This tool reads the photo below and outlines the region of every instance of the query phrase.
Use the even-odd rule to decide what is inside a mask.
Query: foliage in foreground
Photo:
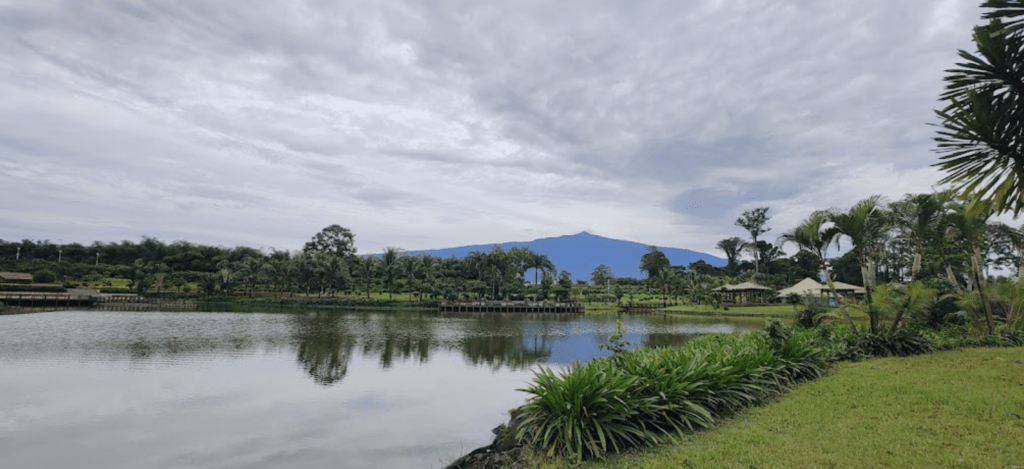
[[[577,461],[602,458],[629,448],[655,445],[693,430],[710,427],[722,418],[748,407],[758,405],[786,390],[790,385],[820,377],[828,363],[838,361],[857,361],[869,358],[919,355],[966,345],[1014,346],[1024,343],[1024,332],[1017,330],[986,338],[970,337],[965,327],[953,326],[938,332],[912,327],[902,328],[891,334],[854,333],[847,328],[835,325],[809,329],[785,326],[776,319],[770,319],[764,332],[735,335],[715,335],[698,338],[679,348],[623,350],[606,359],[594,360],[584,365],[577,363],[558,373],[546,368],[540,371],[531,386],[522,390],[532,395],[522,409],[526,417],[518,428],[518,437],[547,455],[565,456]]]
[[[835,365],[827,378],[805,384],[779,401],[741,413],[713,431],[687,434],[678,444],[668,444],[643,452],[609,457],[606,461],[573,466],[589,469],[764,468],[1009,468],[1022,466],[1024,459],[1024,421],[1020,418],[1024,403],[1024,349],[971,348],[908,358],[899,357]],[[571,467],[563,460],[538,461],[529,466],[548,469]]]
[[[519,437],[550,454],[567,455],[577,460],[605,457],[608,452],[619,452],[628,448],[653,445],[686,431],[710,426],[718,419],[746,407],[758,404],[779,393],[791,384],[820,376],[828,359],[825,348],[819,346],[812,331],[790,329],[776,322],[769,333],[706,336],[692,341],[680,348],[639,350],[619,353],[608,359],[592,361],[584,365],[576,364],[558,374],[546,368],[538,372],[533,385],[523,390],[533,396],[523,408],[526,418],[519,427]]]

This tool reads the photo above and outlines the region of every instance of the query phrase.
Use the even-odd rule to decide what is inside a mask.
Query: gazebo
[[[775,291],[771,288],[751,282],[744,282],[736,285],[727,284],[712,290],[722,292],[723,296],[723,303],[729,303],[738,305],[761,304],[768,304],[769,293]]]
[[[827,287],[810,278],[805,278],[793,286],[781,290],[778,292],[778,296],[784,299],[790,295],[795,294],[806,297],[811,296],[826,296],[829,292]]]
[[[801,296],[807,296],[826,297],[831,295],[831,289],[826,285],[824,285],[810,278],[805,278],[792,286],[779,291],[777,295],[781,298],[785,298],[793,294],[797,294]],[[841,297],[861,298],[867,293],[863,287],[833,280],[833,286],[837,294]]]
[[[833,281],[833,285],[837,293],[845,297],[850,297],[858,299],[862,299],[866,294],[866,290],[864,287],[837,281]]]

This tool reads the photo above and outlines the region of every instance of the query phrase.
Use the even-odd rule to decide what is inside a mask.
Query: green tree
[[[388,291],[390,299],[393,299],[393,292],[394,280],[399,274],[399,259],[401,256],[401,248],[387,247],[381,256],[380,269],[383,273],[385,286]]]
[[[745,243],[740,237],[731,237],[719,241],[716,246],[719,250],[723,251],[727,258],[727,269],[731,272],[735,272],[738,265],[737,260],[739,257]]]
[[[407,256],[400,259],[400,269],[406,280],[406,284],[410,297],[410,302],[416,286],[414,284],[417,277],[421,272],[422,268],[422,264],[419,257],[411,256]]]
[[[755,272],[759,271],[759,264],[760,258],[758,248],[758,237],[771,229],[764,226],[770,218],[766,215],[770,207],[760,207],[750,210],[744,211],[742,215],[736,220],[735,225],[744,228],[750,234],[752,241],[752,251],[755,262]]]
[[[954,210],[946,214],[947,233],[951,236],[957,236],[966,247],[970,258],[970,267],[972,283],[978,294],[988,331],[990,335],[995,333],[995,323],[990,301],[986,289],[985,260],[984,247],[989,229],[987,221],[993,213],[992,206],[996,203],[990,200],[974,199],[966,205],[956,205]]]
[[[357,262],[356,267],[357,275],[361,278],[365,285],[367,298],[371,298],[371,286],[378,270],[379,263],[377,257],[372,255],[371,255],[360,258]]]
[[[876,257],[882,246],[883,237],[888,228],[889,218],[880,205],[881,196],[872,196],[857,203],[848,212],[830,211],[828,218],[834,225],[834,229],[840,237],[845,237],[852,243],[852,249],[859,263],[862,282],[866,292],[865,297],[866,309],[869,316],[870,327],[871,333],[878,333],[881,326],[878,309],[872,307],[872,294],[875,284],[875,263]]]
[[[974,54],[959,50],[962,61],[946,73],[946,90],[939,98],[947,105],[936,112],[941,121],[936,142],[940,159],[935,165],[948,173],[939,183],[952,183],[959,194],[991,201],[995,212],[1011,211],[1017,216],[1024,208],[1024,66],[1024,30],[1019,19],[1004,25],[1003,20],[1024,16],[1024,0],[988,0],[981,5],[988,10],[983,16],[990,23],[974,28],[973,39],[977,50]]]
[[[348,229],[334,223],[312,237],[311,241],[307,242],[302,249],[305,254],[330,253],[343,258],[350,258],[356,255],[356,250],[354,244],[354,234]]]
[[[647,246],[647,252],[641,256],[640,265],[640,270],[646,273],[649,279],[657,276],[659,271],[670,268],[671,264],[666,255],[655,246]]]
[[[594,268],[591,274],[591,285],[596,287],[605,286],[610,280],[614,278],[611,268],[607,265],[601,264]]]
[[[923,194],[909,194],[891,206],[894,224],[899,233],[911,243],[913,255],[910,281],[912,282],[918,279],[922,268],[923,258],[926,246],[939,235],[940,222],[945,204],[949,199],[948,194],[944,193],[925,193]]]
[[[554,265],[546,255],[534,252],[528,260],[528,268],[534,270],[535,277],[534,282],[534,300],[537,300],[536,294],[539,287],[538,278],[540,274],[549,273],[553,273],[557,270]]]
[[[828,225],[830,213],[826,211],[815,211],[806,220],[796,227],[780,236],[779,241],[781,246],[787,243],[795,244],[799,250],[812,256],[817,260],[822,273],[836,303],[840,302],[832,281],[826,253],[828,247],[838,235],[838,231]],[[846,309],[842,308],[843,314],[847,321],[851,331],[856,332],[856,326]]]

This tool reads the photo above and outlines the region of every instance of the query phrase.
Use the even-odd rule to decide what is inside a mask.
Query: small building
[[[33,283],[32,275],[30,273],[16,272],[0,272],[0,283],[30,284]]]
[[[827,297],[832,295],[832,290],[826,285],[824,285],[810,278],[806,278],[792,286],[779,291],[778,296],[784,299],[792,294],[796,294],[805,297]],[[865,288],[859,286],[837,281],[833,281],[833,286],[839,297],[861,299],[866,293]]]
[[[837,281],[833,281],[833,285],[837,292],[839,294],[844,297],[848,297],[858,299],[863,299],[866,294],[866,290],[864,287]]]
[[[778,297],[785,299],[791,295],[795,294],[804,297],[818,297],[825,296],[830,293],[827,287],[810,278],[805,278],[793,286],[780,290],[778,293]]]
[[[742,305],[747,305],[768,304],[774,289],[751,282],[745,282],[735,285],[727,284],[712,290],[721,292],[723,296],[723,303],[727,304]]]

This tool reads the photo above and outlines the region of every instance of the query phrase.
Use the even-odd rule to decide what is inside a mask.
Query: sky
[[[718,240],[748,234],[734,223],[743,211],[767,205],[771,241],[818,209],[845,208],[876,193],[895,201],[907,193],[931,192],[943,175],[935,167],[936,110],[944,72],[957,62],[957,49],[973,50],[970,27],[981,23],[979,2],[964,0],[572,1],[260,0],[0,1],[0,239],[90,243],[153,238],[227,246],[296,250],[323,228],[335,223],[353,230],[359,253],[380,252],[386,245],[412,250],[530,240],[587,231],[596,235],[716,254]]]

